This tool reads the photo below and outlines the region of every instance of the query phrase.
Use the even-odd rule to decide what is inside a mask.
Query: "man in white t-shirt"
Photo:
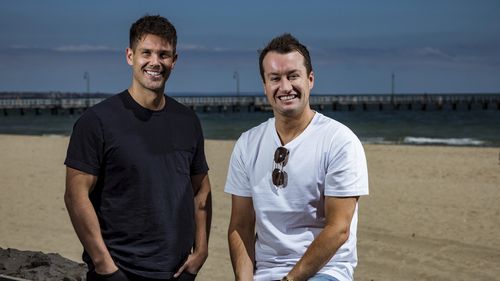
[[[231,158],[225,190],[232,195],[232,209],[228,235],[231,258],[236,280],[255,280],[259,281],[280,280],[334,280],[338,281],[353,280],[353,272],[357,263],[356,238],[358,202],[359,196],[368,194],[368,177],[364,150],[358,138],[346,126],[311,109],[309,103],[310,92],[315,82],[308,49],[288,33],[273,39],[260,53],[260,70],[266,95],[274,113],[274,117],[242,134],[236,144]]]

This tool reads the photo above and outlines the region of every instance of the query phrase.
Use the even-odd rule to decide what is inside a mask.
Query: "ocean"
[[[381,111],[375,110],[364,111],[359,109],[352,111],[337,111],[325,110],[320,112],[346,125],[353,130],[363,143],[418,145],[472,146],[500,147],[500,110],[492,108],[484,110],[478,108],[470,110],[462,109],[455,111],[450,109],[421,111],[416,109],[412,110],[399,110],[385,109]],[[26,112],[23,116],[17,111],[9,111],[7,116],[0,114],[0,134],[46,135],[70,135],[74,123],[80,115],[77,113],[72,115],[68,113],[57,115],[52,115],[48,112],[42,111],[38,116],[33,112]],[[211,113],[197,112],[202,124],[205,138],[210,139],[237,139],[242,132],[265,121],[272,116],[272,112],[242,112],[209,112]]]

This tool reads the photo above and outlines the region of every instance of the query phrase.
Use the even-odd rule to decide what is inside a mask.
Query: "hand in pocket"
[[[190,273],[186,271],[183,271],[179,276],[177,279],[177,281],[191,281],[195,280],[196,276],[196,274]]]
[[[118,269],[118,270],[110,274],[106,274],[104,275],[96,273],[95,271],[91,271],[87,273],[87,281],[131,281],[122,271]]]

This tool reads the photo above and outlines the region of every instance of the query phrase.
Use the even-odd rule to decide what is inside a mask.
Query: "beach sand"
[[[369,168],[370,184],[370,196],[360,198],[358,233],[358,250],[359,264],[355,274],[356,280],[500,280],[500,148],[484,148],[378,145],[365,145]],[[76,261],[81,261],[81,246],[73,230],[63,202],[65,179],[64,160],[69,137],[57,136],[22,136],[0,135],[0,247],[56,253]],[[234,141],[222,141],[206,140],[206,148],[213,193],[213,217],[210,241],[210,255],[197,280],[233,280],[226,239],[226,234],[230,210],[230,196],[223,192],[228,163]]]

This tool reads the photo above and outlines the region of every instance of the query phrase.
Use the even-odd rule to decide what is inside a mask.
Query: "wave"
[[[408,136],[403,139],[403,144],[418,144],[422,145],[431,144],[443,145],[458,146],[481,146],[485,144],[485,142],[480,140],[469,138],[434,138],[420,137],[416,137]]]
[[[385,138],[381,137],[363,137],[359,139],[363,142],[361,143],[372,144],[397,144],[397,142],[393,141],[386,140]]]
[[[369,144],[395,144],[418,145],[434,145],[457,146],[483,146],[487,145],[487,142],[481,140],[469,138],[437,138],[421,137],[417,137],[407,136],[402,139],[394,140],[389,140],[383,137],[368,137],[360,138],[362,143]]]

